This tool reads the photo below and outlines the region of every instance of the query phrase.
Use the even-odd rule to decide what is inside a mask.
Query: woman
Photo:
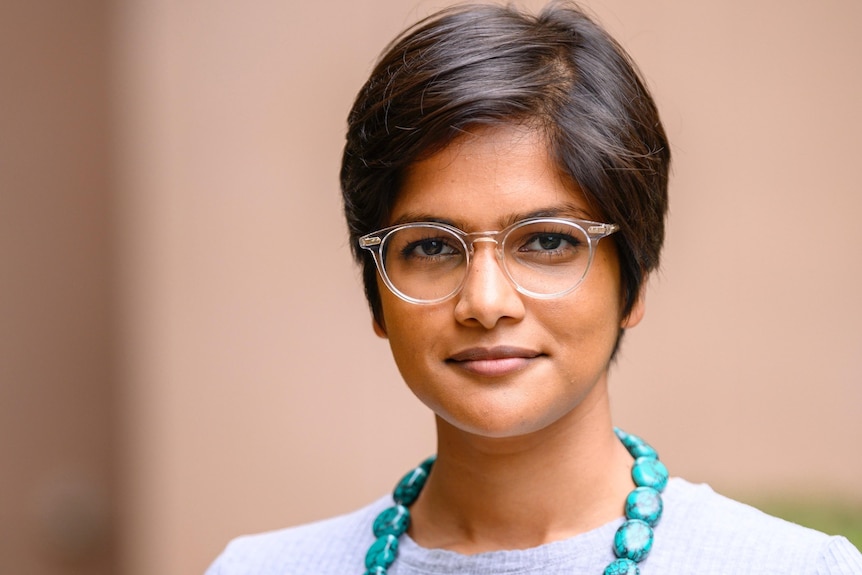
[[[406,385],[436,414],[438,454],[408,473],[391,494],[354,513],[314,524],[236,540],[210,568],[209,574],[478,573],[862,573],[862,556],[847,542],[783,522],[678,478],[670,479],[654,450],[642,440],[612,427],[608,397],[607,372],[625,330],[636,326],[644,314],[644,282],[658,264],[666,217],[669,147],[653,101],[625,52],[601,29],[574,6],[554,3],[536,17],[498,6],[469,6],[447,10],[411,28],[390,46],[361,91],[350,114],[341,177],[345,208],[354,254],[361,265],[375,333],[387,339]]]

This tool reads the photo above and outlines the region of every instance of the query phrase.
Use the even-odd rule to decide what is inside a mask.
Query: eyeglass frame
[[[430,305],[440,303],[454,297],[462,291],[468,277],[470,263],[476,241],[494,242],[498,264],[505,277],[519,293],[535,299],[554,299],[569,294],[582,284],[590,269],[599,240],[620,230],[619,225],[599,222],[584,219],[563,217],[532,217],[517,221],[501,230],[493,231],[467,232],[447,223],[432,221],[420,221],[403,223],[387,227],[362,236],[358,240],[359,247],[371,252],[379,274],[387,288],[400,299],[418,305]],[[561,292],[552,294],[540,294],[528,290],[515,281],[506,265],[506,254],[502,252],[502,247],[509,233],[520,227],[532,224],[545,222],[569,224],[580,228],[586,235],[589,253],[587,262],[581,277],[569,288]],[[442,297],[431,300],[414,298],[402,292],[393,284],[386,271],[380,249],[390,235],[402,229],[419,226],[437,228],[451,233],[463,243],[465,258],[465,270],[463,279],[453,291]]]

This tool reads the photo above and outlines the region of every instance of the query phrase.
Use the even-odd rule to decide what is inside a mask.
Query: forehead
[[[478,128],[464,134],[438,152],[412,165],[407,171],[391,211],[390,224],[412,221],[436,220],[449,222],[466,231],[481,229],[500,229],[516,220],[533,215],[560,215],[591,219],[585,196],[579,186],[560,170],[552,155],[543,131],[524,126],[514,125]]]

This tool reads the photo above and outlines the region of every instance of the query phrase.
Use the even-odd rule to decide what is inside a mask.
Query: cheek
[[[445,386],[441,386],[444,353],[440,348],[446,337],[442,314],[433,313],[421,306],[409,304],[414,308],[406,312],[395,307],[389,309],[391,315],[387,317],[387,327],[391,353],[401,377],[413,394],[436,413],[441,407],[443,401],[440,396],[446,394]]]
[[[534,312],[534,316],[542,324],[545,331],[553,336],[562,347],[563,353],[576,359],[578,364],[590,363],[592,357],[598,362],[604,364],[609,358],[618,336],[621,323],[621,307],[618,300],[618,290],[612,289],[612,284],[601,282],[605,289],[593,289],[596,285],[585,285],[569,297],[556,301],[549,301]]]
[[[542,322],[546,331],[554,336],[557,342],[568,346],[567,351],[582,353],[595,349],[603,347],[608,339],[615,337],[615,327],[614,318],[601,309],[604,306],[595,306],[593,302],[580,302],[573,305],[550,310],[544,317]]]
[[[608,327],[614,335],[614,340],[621,325],[622,319],[623,300],[619,264],[615,253],[611,248],[612,244],[600,244],[600,248],[597,252],[588,275],[578,295],[584,298],[580,304],[585,314]]]
[[[439,306],[423,306],[405,302],[390,294],[386,294],[382,299],[383,318],[385,323],[386,332],[394,358],[402,372],[414,370],[424,357],[433,354],[440,341],[439,335],[442,332],[446,315],[452,316],[452,311],[440,309],[443,304]]]

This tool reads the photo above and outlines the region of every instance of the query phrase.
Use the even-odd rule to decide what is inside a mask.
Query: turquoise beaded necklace
[[[628,495],[625,502],[625,513],[626,519],[616,532],[613,544],[613,551],[617,558],[606,567],[603,575],[639,575],[638,564],[646,558],[653,544],[653,528],[659,521],[663,508],[661,493],[667,484],[668,472],[665,466],[659,461],[657,451],[639,437],[614,427],[616,435],[634,459],[631,474],[636,487]],[[378,515],[373,523],[373,532],[376,539],[367,552],[365,560],[366,570],[364,575],[385,575],[397,557],[399,539],[407,530],[410,524],[410,507],[418,498],[437,456],[431,456],[405,475],[397,485],[393,493],[394,506],[387,508]]]

